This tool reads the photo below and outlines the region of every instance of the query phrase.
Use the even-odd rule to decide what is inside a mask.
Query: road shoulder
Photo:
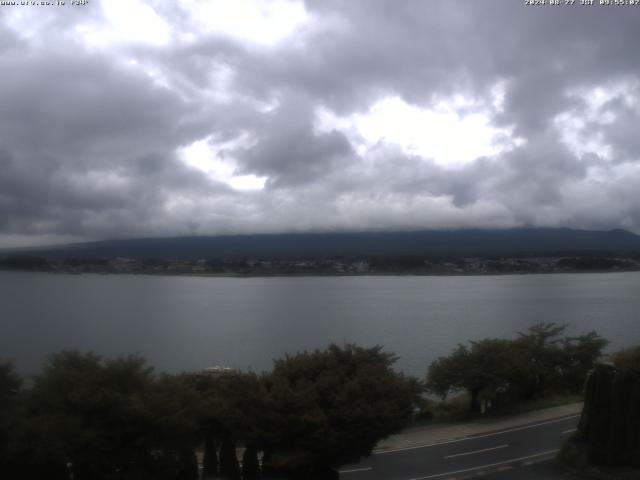
[[[534,411],[497,418],[482,418],[469,422],[451,423],[409,428],[382,441],[376,447],[373,453],[378,454],[408,448],[413,448],[447,442],[526,426],[540,424],[564,417],[579,416],[582,410],[582,403],[575,403],[566,405],[553,407]]]

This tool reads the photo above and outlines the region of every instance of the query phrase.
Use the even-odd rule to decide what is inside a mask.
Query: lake
[[[395,366],[408,374],[423,376],[430,362],[452,350],[460,342],[488,337],[510,337],[539,321],[567,323],[569,335],[595,330],[613,342],[611,349],[640,343],[640,272],[618,273],[484,276],[386,276],[238,278],[114,275],[71,275],[36,273],[0,272],[0,359],[13,359],[21,373],[36,373],[48,354],[64,349],[90,350],[105,355],[140,353],[158,370],[174,372],[218,365],[257,371],[269,369],[274,358],[304,349],[323,348],[330,342],[354,342],[364,347],[379,344],[401,357]]]

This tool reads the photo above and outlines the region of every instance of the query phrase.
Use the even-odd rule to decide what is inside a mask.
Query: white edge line
[[[571,429],[565,430],[561,432],[563,435],[575,432],[577,431],[577,428],[575,428]]]
[[[503,444],[498,446],[486,448],[468,452],[461,453],[445,456],[442,458],[447,459],[454,458],[469,455],[491,451],[499,449],[506,448],[510,445],[507,444]]]
[[[340,474],[351,473],[367,471],[371,471],[372,469],[372,467],[364,467],[362,468],[351,469],[345,470],[339,470],[339,472]]]
[[[542,456],[547,455],[558,452],[558,449],[555,449],[523,457],[512,459],[506,460],[501,462],[490,464],[449,472],[420,477],[416,477],[409,480],[423,480],[440,477],[473,471],[483,469],[499,466],[528,459]]]
[[[564,417],[531,425],[523,426],[486,434],[470,436],[462,438],[446,441],[428,444],[419,445],[373,452],[372,455],[379,455],[424,448],[460,442],[467,441],[499,435],[516,431],[519,431],[549,424],[557,423],[574,418],[580,417],[582,415],[580,414],[573,415]]]

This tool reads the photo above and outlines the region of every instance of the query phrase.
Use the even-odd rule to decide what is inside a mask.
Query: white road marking
[[[561,432],[563,435],[575,432],[576,430],[577,432],[577,428],[575,428],[571,429],[565,430]]]
[[[424,448],[455,443],[489,437],[517,431],[524,430],[550,424],[557,423],[574,418],[580,417],[580,413],[575,415],[568,416],[531,425],[516,427],[510,429],[479,435],[471,436],[453,440],[429,444],[425,444],[407,447],[385,450],[383,451],[373,452],[373,455],[379,455]]]
[[[361,468],[352,469],[344,470],[339,470],[339,473],[342,474],[347,473],[351,473],[367,471],[371,471],[372,469],[372,467],[365,467]]]
[[[409,480],[424,480],[458,474],[473,471],[495,467],[528,459],[552,454],[558,452],[558,449],[555,449],[523,457],[516,458],[495,463],[491,464],[485,465],[449,472],[420,477],[416,477]]]
[[[448,459],[453,458],[480,453],[499,449],[506,448],[510,445],[506,444],[503,444],[505,445],[501,445],[477,450],[468,452],[444,456],[444,459]]]

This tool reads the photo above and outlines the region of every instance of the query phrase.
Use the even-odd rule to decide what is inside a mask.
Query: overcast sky
[[[66,0],[65,6],[0,5],[0,247],[122,237],[301,231],[444,229],[471,227],[562,226],[590,229],[626,228],[640,234],[640,6],[533,6],[518,0],[314,0],[183,0],[179,1],[91,0],[83,7]]]

